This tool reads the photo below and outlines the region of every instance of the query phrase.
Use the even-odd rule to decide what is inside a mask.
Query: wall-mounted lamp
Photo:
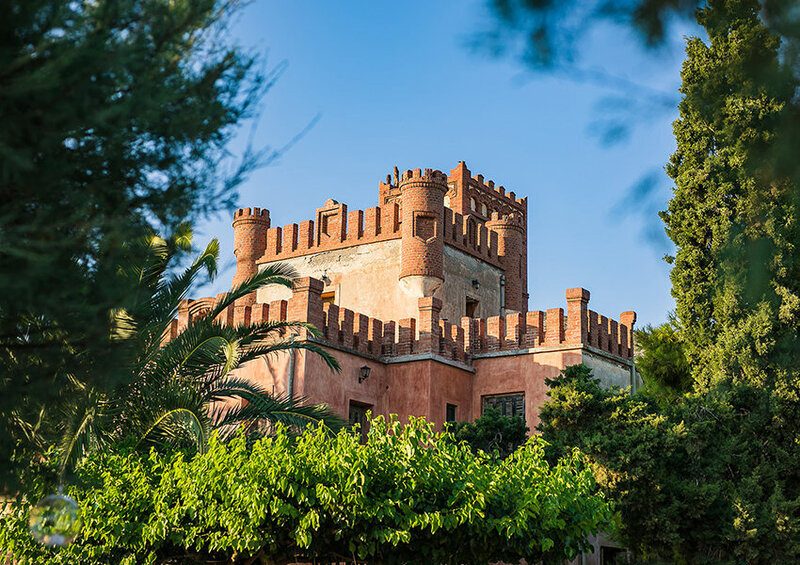
[[[360,368],[360,373],[358,379],[359,383],[361,383],[366,380],[369,376],[371,371],[370,367],[365,365]]]
[[[326,285],[330,285],[331,281],[331,280],[327,275],[327,270],[321,277],[321,281]]]
[[[478,290],[480,286],[480,282],[476,279],[472,279],[471,283],[474,289],[477,290]]]

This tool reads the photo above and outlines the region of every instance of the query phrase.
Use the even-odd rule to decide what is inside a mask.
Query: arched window
[[[483,216],[487,216],[487,207],[485,203],[483,204],[481,204],[481,213]]]
[[[471,197],[470,200],[470,208],[472,211],[476,211],[476,203],[475,199]]]

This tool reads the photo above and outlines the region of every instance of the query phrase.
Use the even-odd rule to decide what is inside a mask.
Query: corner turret
[[[510,311],[522,312],[527,311],[528,300],[527,287],[527,250],[525,234],[525,224],[521,214],[513,213],[500,216],[496,211],[486,223],[486,228],[498,234],[498,256],[505,275],[505,310]]]
[[[266,252],[267,236],[267,231],[270,227],[269,210],[257,208],[245,208],[237,210],[234,214],[233,226],[234,230],[234,251],[237,261],[236,271],[231,285],[235,287],[256,274],[258,270],[256,262]],[[248,306],[255,303],[255,292],[237,301],[238,306]]]
[[[443,231],[444,197],[447,190],[447,176],[439,170],[427,169],[423,172],[419,169],[405,171],[401,176],[399,186],[402,199],[402,241],[400,283],[404,290],[412,296],[421,297],[431,297],[444,281],[443,267]]]

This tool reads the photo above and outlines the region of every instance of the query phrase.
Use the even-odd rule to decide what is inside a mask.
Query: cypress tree
[[[697,37],[689,39],[682,74],[680,117],[674,124],[677,147],[666,170],[675,182],[675,193],[662,217],[677,248],[671,275],[677,312],[693,375],[701,388],[726,379],[761,385],[789,376],[800,367],[800,237],[797,178],[784,174],[785,156],[781,151],[789,124],[797,121],[798,109],[793,97],[798,83],[781,62],[779,37],[769,32],[759,17],[760,3],[754,0],[714,0],[698,13],[698,21],[707,31],[708,43]]]

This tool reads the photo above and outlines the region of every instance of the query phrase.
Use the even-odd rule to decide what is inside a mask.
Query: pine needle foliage
[[[0,429],[0,489],[7,478],[9,460],[28,460],[41,430],[41,416],[74,377],[101,390],[125,381],[127,375],[118,371],[118,353],[109,339],[109,311],[126,306],[130,289],[118,278],[117,267],[132,250],[123,246],[150,227],[171,233],[180,222],[233,206],[237,185],[267,154],[248,150],[240,159],[231,157],[225,147],[271,81],[252,56],[230,42],[225,30],[242,3],[237,0],[10,0],[2,4],[0,23],[0,295]]]

